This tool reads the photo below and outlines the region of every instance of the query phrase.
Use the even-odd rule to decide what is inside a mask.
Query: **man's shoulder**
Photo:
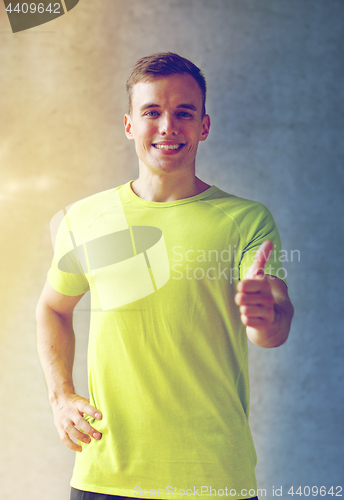
[[[126,225],[120,195],[121,188],[126,185],[120,185],[120,186],[108,189],[91,195],[77,201],[66,208],[65,215],[66,221],[70,231],[72,231],[78,241],[81,242],[86,234],[90,232],[91,228],[98,222],[103,226],[106,223],[103,220],[109,212],[114,210],[119,213],[119,217],[124,220],[116,222]],[[104,227],[97,230],[98,231],[104,232]]]
[[[89,212],[94,213],[94,210],[103,210],[109,207],[114,206],[121,203],[119,196],[119,191],[124,185],[119,186],[115,187],[102,191],[92,194],[73,203],[67,207],[67,211],[70,212],[80,213]]]
[[[218,188],[209,199],[207,199],[208,202],[220,209],[227,215],[234,218],[239,217],[239,218],[245,216],[249,214],[255,214],[256,216],[261,213],[262,214],[268,214],[270,213],[267,207],[261,202],[241,197],[237,195],[231,194],[222,190]]]
[[[266,239],[270,239],[279,243],[279,238],[277,228],[273,217],[269,209],[263,203],[237,196],[218,190],[213,203],[221,210],[225,217],[228,217],[235,225],[242,240],[243,248],[260,238],[262,243]]]

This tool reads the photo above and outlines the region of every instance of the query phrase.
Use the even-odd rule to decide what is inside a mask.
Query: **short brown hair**
[[[163,53],[158,53],[144,57],[138,60],[132,69],[126,82],[126,86],[129,102],[129,113],[131,113],[132,107],[131,99],[133,86],[137,83],[143,81],[148,81],[156,77],[187,73],[191,75],[196,81],[202,93],[203,100],[202,105],[202,117],[206,114],[205,106],[206,96],[206,82],[204,76],[199,68],[189,60],[171,52],[167,52]]]

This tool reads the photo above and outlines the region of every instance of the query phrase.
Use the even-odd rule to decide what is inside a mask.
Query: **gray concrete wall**
[[[209,87],[208,110],[212,119],[211,137],[199,147],[198,174],[205,181],[237,195],[261,201],[271,209],[279,228],[288,260],[284,263],[296,312],[290,339],[285,345],[273,351],[250,346],[250,364],[252,393],[251,424],[259,459],[257,473],[259,487],[267,489],[265,498],[273,498],[273,488],[283,487],[283,499],[291,498],[287,489],[300,486],[343,486],[343,324],[342,317],[343,171],[343,67],[344,3],[339,0],[174,0],[157,1],[83,0],[69,13],[41,26],[13,34],[2,2],[0,6],[1,126],[0,144],[1,168],[0,199],[1,243],[0,422],[1,436],[0,497],[7,500],[67,500],[74,455],[60,443],[53,423],[35,347],[34,309],[52,256],[49,231],[50,218],[63,207],[87,195],[125,182],[137,176],[137,162],[132,145],[125,138],[121,119],[127,108],[124,85],[128,71],[139,57],[162,50],[176,51],[204,68]],[[86,394],[87,299],[78,308],[74,319],[78,340],[75,374],[77,390]]]

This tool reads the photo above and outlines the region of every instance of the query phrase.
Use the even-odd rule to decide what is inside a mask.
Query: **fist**
[[[275,300],[273,296],[269,280],[265,274],[264,269],[265,264],[268,260],[273,248],[273,243],[267,239],[260,247],[257,252],[254,262],[250,268],[245,279],[237,284],[237,293],[235,296],[235,302],[239,307],[242,322],[245,326],[253,328],[258,331],[267,329],[273,322],[275,318]]]

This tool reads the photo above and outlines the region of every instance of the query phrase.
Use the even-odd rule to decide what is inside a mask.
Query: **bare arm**
[[[270,348],[280,346],[287,340],[294,311],[293,307],[289,298],[287,288],[284,282],[277,277],[264,274],[264,266],[273,245],[271,241],[263,243],[257,253],[257,257],[255,262],[250,269],[246,279],[238,283],[235,301],[240,310],[242,323],[246,326],[247,335],[251,342],[262,347]]]
[[[101,413],[89,404],[88,400],[75,394],[72,376],[75,346],[75,337],[73,329],[73,310],[83,295],[74,297],[62,295],[54,290],[47,281],[43,290],[36,309],[37,331],[37,347],[47,386],[49,399],[53,411],[55,425],[63,443],[74,451],[81,451],[82,447],[74,442],[71,437],[86,443],[90,443],[90,436],[100,440],[101,434],[91,427],[83,417],[84,413],[98,419],[102,418]]]

